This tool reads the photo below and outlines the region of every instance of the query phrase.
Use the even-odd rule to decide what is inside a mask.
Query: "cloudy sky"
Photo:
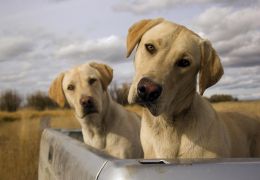
[[[125,59],[125,40],[128,28],[139,19],[161,17],[182,24],[210,40],[220,56],[225,69],[225,74],[219,83],[206,91],[205,95],[217,94],[231,94],[241,99],[260,99],[260,0],[148,0],[131,0],[127,1],[113,0],[92,1],[82,0],[0,0],[0,92],[9,89],[15,89],[24,95],[38,90],[47,91],[51,81],[55,78],[58,73],[74,66],[85,62],[90,59],[100,59],[114,68],[114,82],[120,83],[125,82],[131,82],[134,71],[131,59]]]

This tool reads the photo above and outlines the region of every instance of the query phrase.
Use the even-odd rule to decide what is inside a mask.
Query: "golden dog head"
[[[129,94],[128,99],[130,103],[138,103],[147,107],[152,114],[156,116],[169,109],[178,109],[181,104],[189,104],[196,91],[196,77],[199,72],[199,89],[201,96],[207,88],[215,84],[221,77],[223,73],[223,69],[219,58],[216,52],[211,45],[209,41],[201,38],[196,34],[185,27],[159,18],[160,19],[148,20],[143,20],[136,23],[129,28],[127,39],[127,57],[132,53],[133,49],[137,46],[134,63],[136,72]]]
[[[52,83],[49,90],[49,96],[62,107],[63,107],[67,101],[69,105],[75,109],[77,117],[83,118],[87,115],[100,113],[102,110],[102,106],[103,98],[105,97],[104,93],[108,93],[106,91],[108,86],[112,80],[113,76],[113,70],[108,65],[97,63],[92,62],[92,63],[83,64],[70,70],[60,74]]]

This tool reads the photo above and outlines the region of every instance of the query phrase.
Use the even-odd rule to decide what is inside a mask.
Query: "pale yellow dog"
[[[143,158],[143,153],[140,141],[140,118],[135,114],[126,110],[120,105],[113,101],[107,90],[108,86],[112,80],[113,76],[113,70],[107,65],[93,62],[91,63],[87,63],[71,69],[60,74],[52,83],[49,90],[49,96],[61,106],[63,107],[66,102],[75,110],[75,115],[81,124],[84,141],[87,144],[93,147],[118,158]]]
[[[223,69],[219,57],[209,41],[203,39],[196,34],[185,27],[160,18],[151,20],[141,20],[130,27],[127,38],[127,55],[128,57],[137,45],[137,49],[135,55],[134,63],[136,71],[129,94],[128,99],[130,103],[137,103],[146,107],[143,112],[141,128],[141,141],[144,151],[144,158],[204,158],[227,157],[253,157],[260,156],[260,124],[256,120],[237,113],[216,113],[209,102],[203,98],[201,96],[206,89],[216,83],[221,77],[223,73]],[[199,89],[200,95],[196,92],[197,78],[197,74],[199,74]]]

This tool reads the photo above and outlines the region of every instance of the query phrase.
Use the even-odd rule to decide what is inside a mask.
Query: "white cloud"
[[[33,50],[34,44],[34,42],[27,38],[22,36],[12,36],[10,37],[0,37],[0,61],[5,61],[10,59],[11,58],[17,58],[18,56],[22,56],[28,53]]]
[[[213,41],[217,40],[220,40],[231,39],[237,35],[243,33],[247,33],[253,30],[258,30],[260,27],[260,21],[253,21],[255,18],[260,17],[260,6],[255,6],[257,7],[251,7],[240,9],[233,8],[229,7],[214,7],[210,8],[197,17],[195,21],[197,26],[201,28],[205,34],[206,33]]]
[[[182,6],[203,5],[203,4],[207,5],[211,3],[218,5],[231,6],[239,6],[237,7],[254,5],[260,2],[258,1],[260,0],[250,0],[246,1],[242,0],[195,0],[133,0],[135,1],[122,2],[118,4],[117,4],[112,8],[116,11],[121,12],[130,12],[136,14],[148,14],[157,11],[171,9]]]
[[[213,45],[222,58],[224,65],[229,66],[238,66],[236,67],[245,66],[251,66],[260,65],[260,21],[253,21],[251,20],[260,17],[260,5],[255,7],[248,7],[240,9],[232,8],[218,7],[214,7],[210,8],[203,13],[193,21],[193,28],[195,31],[202,32],[207,39],[211,40]]]
[[[116,11],[127,11],[138,14],[141,14],[150,12],[154,10],[158,10],[166,8],[167,6],[171,6],[176,3],[175,1],[167,0],[146,0],[148,1],[140,0],[136,0],[136,1],[120,3],[120,4],[115,5],[113,9]]]
[[[91,59],[100,59],[109,64],[114,64],[120,61],[124,61],[125,57],[124,40],[117,36],[113,35],[107,37],[95,39],[87,39],[84,37],[73,38],[75,37],[48,33],[41,29],[37,31],[33,28],[29,29],[18,29],[15,31],[4,31],[0,32],[0,70],[1,74],[0,79],[0,89],[2,90],[11,88],[18,89],[23,94],[29,93],[38,90],[47,91],[50,84],[57,74],[74,66],[85,62]]]
[[[237,0],[166,0],[149,0],[115,1],[121,3],[113,7],[114,11],[110,11],[114,1],[95,2],[60,0],[48,0],[40,3],[30,0],[26,3],[15,0],[15,2],[8,1],[1,6],[0,29],[0,89],[14,88],[25,94],[38,90],[47,91],[49,85],[55,76],[59,73],[74,66],[85,62],[89,59],[100,59],[114,67],[114,78],[113,82],[122,83],[126,81],[130,82],[135,72],[131,60],[125,61],[125,39],[122,38],[131,24],[141,18],[151,18],[151,14],[161,16],[189,26],[192,30],[209,39],[220,55],[225,69],[225,74],[219,83],[206,91],[207,94],[224,93],[232,94],[240,98],[260,98],[259,91],[260,78],[258,74],[260,70],[259,64],[260,24],[258,20],[260,10],[259,1],[251,0],[247,1]],[[127,13],[119,14],[115,11],[122,11],[140,15],[147,14],[144,16],[133,16]]]
[[[260,76],[258,75],[260,71],[260,66],[255,66],[257,67],[246,67],[226,68],[225,70],[225,74],[217,84],[207,90],[205,94],[206,96],[210,96],[214,94],[231,94],[236,97],[240,99],[252,99],[256,98],[259,99],[260,97],[258,91],[259,93],[260,85]]]
[[[47,0],[50,2],[55,3],[59,3],[69,1],[71,0]]]
[[[124,40],[114,35],[112,35],[107,37],[93,40],[83,40],[73,41],[65,45],[60,47],[55,53],[56,57],[60,59],[84,60],[85,59],[103,59],[107,61],[113,62],[120,61],[124,59],[125,59],[124,54],[125,50],[124,45]]]

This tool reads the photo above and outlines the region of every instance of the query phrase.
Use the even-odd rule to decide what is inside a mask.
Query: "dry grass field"
[[[37,179],[38,160],[39,152],[40,135],[44,127],[61,128],[78,128],[80,127],[78,123],[75,119],[71,110],[58,110],[38,111],[26,109],[14,113],[0,112],[0,180],[33,180]],[[247,102],[233,102],[217,103],[213,104],[214,108],[221,111],[237,111],[260,116],[260,101],[249,101]],[[142,108],[135,106],[131,107],[127,107],[127,109],[138,112],[140,114]]]
[[[251,116],[251,115],[255,116],[255,115],[260,117],[260,101],[240,101],[236,102],[230,102],[214,103],[213,106],[217,111],[234,111],[242,113],[244,113]]]
[[[80,128],[78,122],[74,119],[72,110],[65,110],[45,111],[41,112],[32,110],[22,110],[14,113],[0,112],[0,180],[36,180],[38,175],[37,176],[40,136],[43,128],[48,126],[54,128]]]

